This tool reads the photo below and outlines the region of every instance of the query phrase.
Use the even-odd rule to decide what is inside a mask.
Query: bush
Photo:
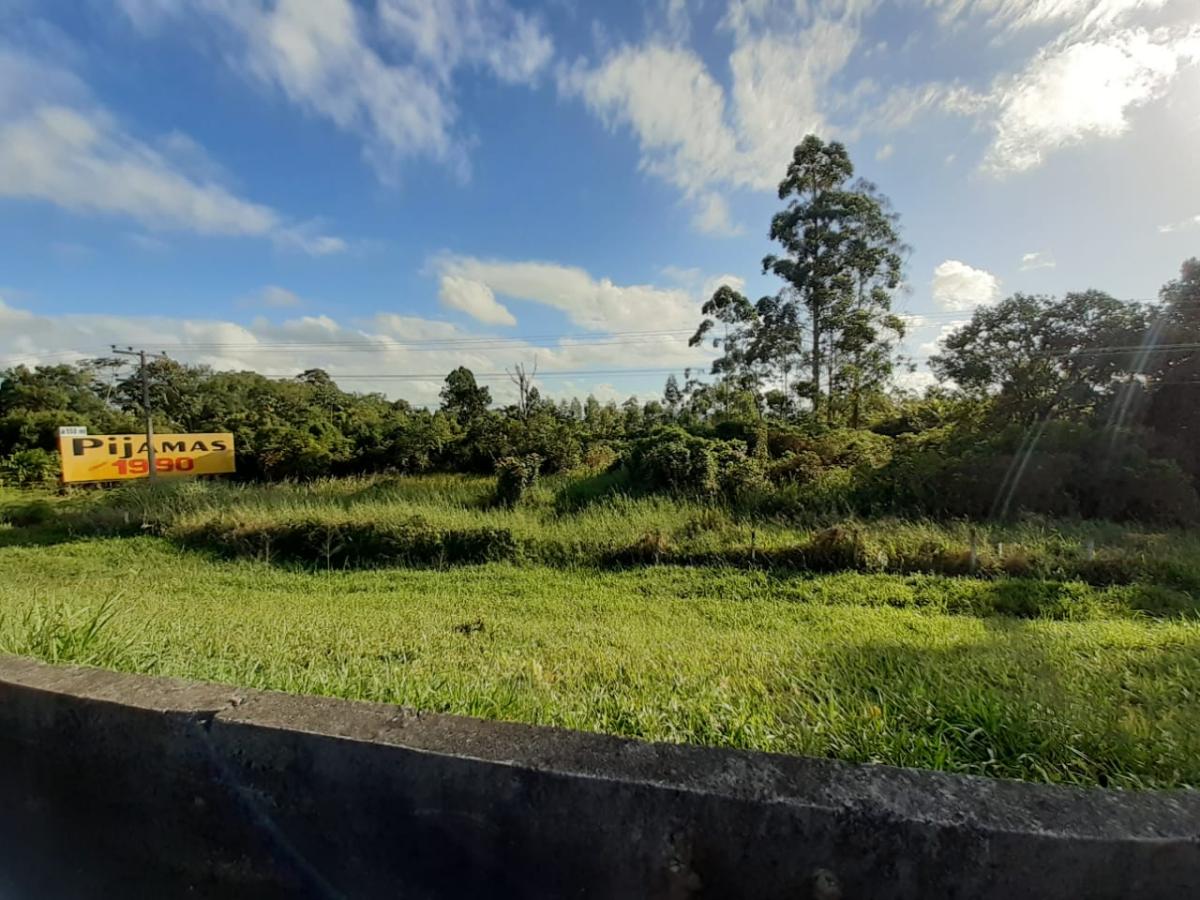
[[[852,468],[861,466],[876,468],[886,465],[892,456],[894,441],[887,436],[864,430],[836,429],[817,434],[807,433],[794,428],[773,430],[767,437],[767,443],[772,457],[781,459],[804,453],[816,455],[822,467]]]
[[[771,481],[777,484],[791,483],[796,484],[806,484],[816,479],[822,471],[823,463],[819,455],[811,450],[800,450],[796,452],[790,452],[784,457],[771,464],[767,473]]]
[[[1010,429],[990,436],[941,429],[922,435],[903,435],[895,440],[890,460],[878,469],[856,469],[858,483],[853,491],[852,506],[858,513],[896,513],[938,516],[964,516],[977,519],[1024,514],[1155,523],[1186,526],[1200,521],[1200,501],[1193,483],[1173,460],[1152,457],[1137,432],[1117,433],[1062,423],[1045,429],[1030,448],[1028,430]],[[790,467],[779,463],[771,473],[780,484],[789,482]]]
[[[735,502],[747,500],[764,492],[769,488],[761,461],[757,456],[748,455],[745,444],[739,441],[724,441],[715,446],[713,452],[717,469],[717,482],[721,493],[727,500]]]
[[[519,556],[519,544],[509,529],[490,527],[464,528],[437,528],[418,516],[400,522],[379,522],[308,517],[247,523],[224,517],[176,526],[168,535],[188,547],[212,550],[224,556],[249,557],[268,562],[300,562],[327,568],[353,568],[397,565],[428,566],[472,564],[512,560]]]
[[[0,484],[18,487],[33,487],[47,484],[53,481],[60,467],[58,453],[36,448],[20,450],[0,459]]]
[[[0,521],[16,527],[35,527],[47,524],[55,518],[55,512],[51,504],[47,500],[39,499],[34,501],[0,509]]]
[[[1089,516],[1120,521],[1161,522],[1176,525],[1190,525],[1200,519],[1200,501],[1191,480],[1173,460],[1150,458],[1143,452],[1135,448],[1116,464],[1086,467],[1091,471],[1079,471],[1077,492],[1080,496],[1080,504]]]
[[[620,459],[620,455],[612,445],[605,441],[597,441],[589,444],[583,452],[581,460],[582,466],[593,471],[605,471],[616,465]]]
[[[551,419],[533,418],[526,424],[524,445],[526,458],[538,457],[540,470],[550,474],[571,470],[579,465],[581,458],[581,452],[579,436],[569,424]]]
[[[853,468],[859,467],[878,468],[887,464],[893,455],[893,439],[864,430],[838,429],[826,433],[812,440],[811,448],[821,458],[824,465],[830,467]]]
[[[697,495],[712,495],[718,490],[718,469],[711,442],[688,433],[678,428],[664,428],[635,443],[631,456],[631,466],[635,482],[645,490]]]
[[[525,494],[536,482],[542,461],[536,453],[520,457],[509,456],[498,460],[496,464],[496,473],[497,477],[496,496],[497,502],[504,506],[512,507],[519,503]]]

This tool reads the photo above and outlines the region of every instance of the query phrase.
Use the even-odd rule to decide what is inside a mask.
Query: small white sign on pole
[[[71,437],[86,436],[88,433],[86,426],[59,426],[58,433],[58,437]]]

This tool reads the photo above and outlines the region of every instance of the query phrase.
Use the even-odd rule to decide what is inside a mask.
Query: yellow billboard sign
[[[60,436],[59,446],[62,463],[62,479],[64,483],[111,481],[145,478],[149,476],[149,462],[145,435],[108,435]],[[193,434],[162,434],[153,436],[158,477],[177,477],[235,472],[233,435],[229,433],[197,433]]]

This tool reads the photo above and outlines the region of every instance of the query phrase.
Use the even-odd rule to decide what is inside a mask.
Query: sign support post
[[[115,355],[136,356],[139,360],[139,369],[142,385],[142,395],[145,420],[146,439],[148,458],[148,476],[151,481],[155,481],[158,476],[151,407],[150,403],[149,378],[147,367],[147,352],[143,349],[135,352],[131,347],[124,350],[118,350],[114,344],[112,350]],[[159,360],[168,358],[165,353],[151,355]]]

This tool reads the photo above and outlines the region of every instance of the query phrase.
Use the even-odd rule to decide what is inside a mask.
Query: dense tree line
[[[593,398],[549,401],[523,369],[517,401],[502,407],[466,367],[448,373],[436,409],[340,389],[321,369],[283,380],[157,359],[146,368],[155,425],[161,431],[233,431],[241,479],[277,479],[378,472],[502,472],[512,502],[537,475],[585,467],[627,490],[666,490],[717,495],[767,511],[795,509],[984,516],[1032,510],[1051,514],[1194,521],[1200,514],[1200,260],[1188,260],[1155,304],[1125,302],[1095,289],[1054,297],[1020,294],[975,310],[970,321],[947,336],[929,365],[941,383],[919,396],[894,387],[904,323],[891,307],[903,278],[904,249],[897,216],[875,186],[855,177],[844,147],[809,137],[797,148],[778,192],[787,205],[771,221],[770,236],[781,249],[763,260],[764,271],[780,277],[780,291],[755,302],[723,285],[707,301],[693,343],[711,343],[720,351],[707,378],[688,372],[668,378],[661,397],[602,403]],[[59,425],[85,425],[94,433],[131,433],[142,429],[142,382],[120,359],[95,359],[74,364],[0,369],[0,479],[35,483],[57,470],[53,454]]]

